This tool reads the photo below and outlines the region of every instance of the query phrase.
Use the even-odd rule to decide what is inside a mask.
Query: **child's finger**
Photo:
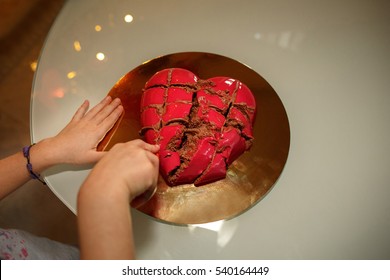
[[[161,146],[157,145],[150,144],[140,139],[136,139],[129,142],[128,141],[128,145],[134,145],[139,147],[145,150],[149,151],[153,153],[157,153],[159,151],[160,147]]]
[[[76,121],[81,119],[85,114],[88,110],[89,106],[89,101],[87,100],[85,100],[82,104],[77,110],[72,119],[72,120],[76,120]]]
[[[112,113],[120,106],[121,102],[122,101],[118,98],[115,98],[112,102],[108,104],[104,107],[95,115],[94,120],[95,122],[99,124],[103,122],[108,118],[109,118]]]
[[[105,98],[96,105],[89,111],[85,114],[85,117],[89,120],[95,118],[95,117],[106,105],[110,103],[112,99],[111,96],[106,96]]]
[[[123,107],[120,105],[114,109],[108,117],[104,119],[100,126],[101,126],[100,131],[104,134],[106,134],[115,124],[121,116],[123,113]]]

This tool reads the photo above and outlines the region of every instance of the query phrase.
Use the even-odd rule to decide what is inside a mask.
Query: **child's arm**
[[[126,143],[115,145],[95,166],[81,187],[78,197],[78,223],[81,255],[81,259],[131,259],[135,258],[131,217],[129,204],[136,197],[148,190],[156,188],[157,182],[159,161],[155,154],[159,151],[159,146],[148,144],[140,140],[134,140]]]
[[[102,101],[89,111],[88,110],[89,104],[86,100],[77,111],[67,126],[57,135],[53,137],[45,139],[32,146],[30,150],[30,160],[33,172],[39,174],[51,166],[62,163],[77,164],[93,163],[100,159],[104,154],[104,152],[97,152],[96,148],[99,142],[118,119],[122,113],[123,108],[120,104],[120,100],[116,99],[112,101],[111,97],[106,97]],[[0,200],[25,183],[31,178],[26,166],[27,161],[21,151],[4,159],[0,160]]]

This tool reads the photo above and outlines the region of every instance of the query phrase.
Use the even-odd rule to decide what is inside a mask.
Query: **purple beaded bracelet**
[[[32,144],[32,145],[24,147],[23,150],[23,154],[27,161],[26,167],[29,173],[31,178],[39,181],[43,184],[46,185],[45,181],[43,181],[40,177],[40,175],[35,173],[32,168],[32,164],[30,162],[30,148],[35,144]]]

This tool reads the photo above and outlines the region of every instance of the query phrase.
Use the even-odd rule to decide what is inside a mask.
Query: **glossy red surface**
[[[147,134],[146,141],[150,143],[160,145],[160,172],[168,184],[172,186],[193,183],[197,186],[216,181],[226,177],[226,169],[234,160],[251,147],[253,139],[253,123],[256,107],[256,103],[252,92],[243,84],[239,81],[228,77],[216,77],[205,80],[201,80],[190,71],[180,68],[169,68],[157,72],[146,83],[141,100],[141,133]]]

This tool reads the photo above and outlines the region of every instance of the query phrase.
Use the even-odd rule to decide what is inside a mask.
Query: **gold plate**
[[[114,98],[119,97],[122,101],[125,112],[121,119],[99,144],[98,150],[109,150],[115,143],[124,142],[139,138],[140,122],[140,101],[143,87],[148,79],[158,71],[167,68],[186,68],[202,79],[206,79],[217,76],[225,76],[240,80],[249,87],[255,96],[257,107],[257,114],[254,127],[254,141],[251,149],[240,156],[229,168],[225,179],[199,187],[190,184],[173,187],[169,187],[160,176],[156,193],[149,201],[137,209],[142,212],[164,222],[179,224],[199,224],[232,218],[244,212],[261,200],[270,190],[281,174],[287,159],[290,143],[290,132],[288,118],[284,107],[278,95],[266,80],[246,65],[227,57],[215,54],[199,52],[186,52],[166,55],[150,60],[135,68],[120,79],[113,87],[108,94]]]

